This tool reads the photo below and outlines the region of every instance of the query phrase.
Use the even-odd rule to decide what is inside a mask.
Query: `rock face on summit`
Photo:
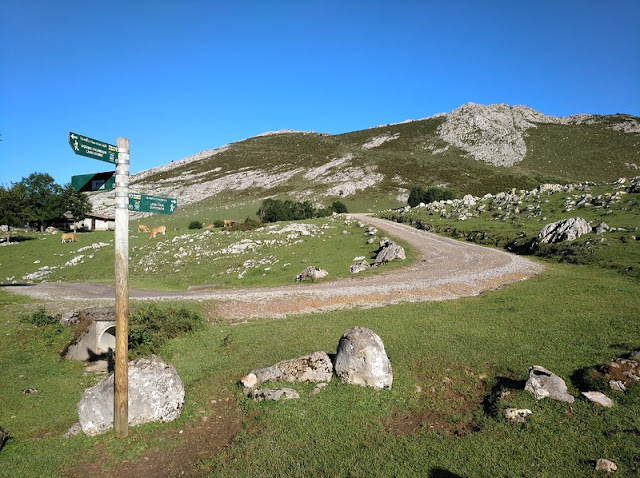
[[[552,118],[525,106],[510,106],[505,104],[483,105],[467,103],[448,114],[445,122],[440,126],[439,131],[441,138],[453,145],[467,151],[476,159],[498,166],[511,166],[523,160],[527,151],[524,135],[526,129],[536,127],[536,123],[551,123],[556,121]]]

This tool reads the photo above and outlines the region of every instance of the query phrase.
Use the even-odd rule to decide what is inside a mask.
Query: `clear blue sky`
[[[442,1],[309,1],[82,0],[2,0],[0,10],[0,184],[8,185],[34,172],[50,173],[60,185],[70,181],[72,175],[110,170],[111,164],[74,155],[66,140],[69,130],[113,144],[120,135],[130,139],[132,173],[267,131],[283,129],[308,130],[336,134],[450,111],[467,102],[523,104],[550,115],[627,113],[640,116],[640,2],[636,0]]]

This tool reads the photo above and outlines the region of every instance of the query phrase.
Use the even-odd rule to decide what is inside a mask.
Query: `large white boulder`
[[[378,389],[391,388],[393,380],[392,369],[382,341],[379,336],[369,329],[362,327],[355,327],[345,331],[339,342],[335,359],[334,370],[339,379],[344,383],[370,387]]]
[[[157,421],[165,422],[174,420],[179,417],[184,404],[184,386],[174,367],[165,363],[161,358],[155,355],[151,355],[128,363],[128,425],[137,425]],[[111,373],[94,386],[85,390],[78,406],[78,412],[80,424],[84,433],[91,436],[103,433],[113,428],[114,416],[114,374]]]

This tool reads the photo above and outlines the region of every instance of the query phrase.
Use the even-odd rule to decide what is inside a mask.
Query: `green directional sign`
[[[177,199],[173,198],[162,197],[133,193],[129,193],[129,210],[137,212],[147,212],[168,214],[172,214],[177,207]]]
[[[74,190],[78,192],[85,192],[103,190],[112,190],[115,186],[115,171],[107,171],[98,173],[72,176],[71,183]]]
[[[76,154],[91,158],[100,160],[115,164],[118,156],[117,150],[116,146],[106,143],[71,132],[69,132],[69,143],[71,147]]]

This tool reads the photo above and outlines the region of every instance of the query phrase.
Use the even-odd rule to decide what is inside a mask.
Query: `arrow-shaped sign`
[[[72,149],[76,154],[116,164],[118,155],[116,146],[106,143],[84,136],[69,131],[69,143]]]
[[[177,207],[177,199],[173,198],[162,197],[133,193],[129,193],[129,210],[137,212],[151,212],[167,214],[172,214]]]

